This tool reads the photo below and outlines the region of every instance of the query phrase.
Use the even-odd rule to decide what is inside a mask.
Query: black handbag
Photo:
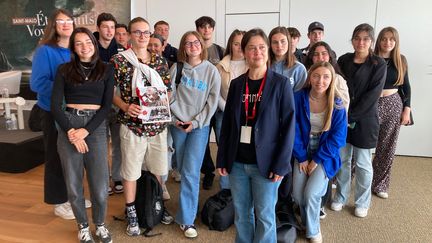
[[[405,94],[405,93],[402,88],[398,88],[398,92],[402,100],[402,104],[403,102],[404,104],[407,99],[406,95]],[[412,110],[410,110],[410,123],[405,125],[406,126],[410,126],[414,125],[413,115],[412,114]]]
[[[230,227],[234,222],[234,205],[232,200],[231,191],[228,189],[223,189],[207,199],[205,203],[201,212],[201,219],[204,224],[208,226],[210,230],[224,231]]]
[[[31,131],[36,132],[42,131],[42,119],[44,111],[36,104],[32,107],[28,121],[28,125]]]

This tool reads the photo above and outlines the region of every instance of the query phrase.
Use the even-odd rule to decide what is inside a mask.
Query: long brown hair
[[[49,18],[48,23],[44,30],[44,34],[42,38],[39,43],[41,45],[45,44],[46,45],[54,46],[58,47],[58,41],[59,35],[56,30],[56,19],[59,14],[63,14],[67,16],[71,19],[73,20],[73,16],[68,10],[62,9],[55,9]],[[73,28],[75,29],[75,21],[73,24]]]
[[[272,64],[276,61],[276,57],[271,47],[272,38],[274,35],[279,33],[285,35],[287,39],[287,43],[288,47],[287,52],[285,55],[286,66],[287,68],[291,68],[295,64],[296,58],[291,49],[291,37],[286,27],[279,26],[272,29],[269,35],[270,49],[270,64]]]
[[[332,116],[333,110],[335,106],[335,71],[331,63],[327,62],[318,62],[314,64],[313,64],[308,71],[308,76],[305,84],[302,88],[307,89],[310,91],[311,87],[311,84],[310,80],[313,72],[317,69],[321,67],[323,67],[329,70],[332,76],[330,85],[326,91],[327,99],[327,105],[325,113],[325,119],[324,124],[322,130],[323,132],[328,131],[330,130],[331,126]],[[335,108],[340,108],[343,106],[338,106]]]
[[[370,25],[366,23],[363,23],[355,27],[352,34],[351,41],[355,41],[354,40],[359,33],[364,31],[365,32],[366,32],[371,39],[371,45],[369,49],[369,56],[371,56],[373,55],[373,51],[372,49],[374,41],[375,41],[374,36],[375,36],[374,32],[374,28]]]
[[[90,30],[84,27],[77,27],[73,32],[70,38],[69,47],[72,53],[71,57],[71,61],[62,66],[61,72],[64,74],[66,81],[76,84],[92,81],[98,81],[102,79],[104,75],[106,70],[106,66],[101,60],[99,56],[98,44],[96,39]],[[85,80],[85,76],[83,67],[79,57],[75,50],[75,38],[78,33],[82,33],[87,35],[90,39],[93,45],[94,49],[94,53],[91,58],[89,66],[92,71],[88,77],[88,81]]]
[[[246,31],[242,31],[237,29],[235,29],[231,34],[228,39],[227,44],[224,55],[224,57],[230,54],[232,59],[232,45],[235,37],[240,35],[243,36],[245,35]]]
[[[200,59],[203,60],[207,60],[208,52],[207,54],[207,49],[205,46],[204,41],[201,35],[196,31],[188,31],[181,37],[178,53],[178,61],[181,62],[187,62],[188,60],[188,55],[187,55],[185,46],[186,42],[186,38],[190,35],[192,35],[196,37],[199,41],[201,45],[201,50]]]
[[[379,34],[376,41],[374,52],[376,55],[380,56],[381,48],[380,42],[381,42],[385,34],[389,32],[392,34],[395,42],[395,45],[393,49],[390,53],[390,57],[393,62],[394,63],[398,73],[398,76],[396,81],[394,85],[402,85],[404,82],[404,78],[405,74],[407,71],[407,62],[405,58],[400,52],[400,44],[398,31],[393,27],[387,27],[383,29],[382,29]]]

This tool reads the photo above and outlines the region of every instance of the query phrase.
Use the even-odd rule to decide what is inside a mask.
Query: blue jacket
[[[264,88],[255,126],[254,134],[257,162],[258,169],[263,177],[268,178],[270,172],[283,176],[291,172],[291,166],[290,161],[293,147],[295,126],[294,103],[292,88],[287,78],[268,69],[266,81]],[[235,161],[240,138],[240,117],[242,102],[242,96],[244,92],[246,73],[233,80],[230,86],[224,113],[217,157],[217,168],[226,168],[229,174]]]
[[[39,107],[46,111],[50,111],[51,97],[54,82],[57,71],[59,65],[70,61],[71,53],[69,49],[61,47],[57,47],[46,45],[42,45],[38,47],[34,55],[32,63],[32,71],[30,81],[31,90],[37,93],[37,103]]]
[[[341,167],[341,161],[339,153],[340,148],[346,144],[347,128],[347,119],[346,112],[342,105],[342,100],[338,98],[335,101],[335,108],[333,109],[331,126],[329,131],[323,132],[320,137],[319,146],[317,151],[312,157],[315,162],[319,164],[322,164],[328,178],[333,178]],[[293,152],[295,158],[300,162],[306,161],[308,159],[307,152],[309,142],[311,126],[310,121],[309,90],[303,89],[294,94],[295,100],[296,117],[294,151]]]

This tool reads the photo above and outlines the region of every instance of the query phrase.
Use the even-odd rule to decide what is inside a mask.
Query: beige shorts
[[[141,175],[141,169],[145,168],[155,175],[165,175],[168,173],[167,146],[167,128],[161,133],[153,137],[141,136],[142,137],[136,135],[126,126],[122,124],[120,128],[121,151],[122,155],[121,171],[120,172],[122,178],[128,181],[136,181]]]

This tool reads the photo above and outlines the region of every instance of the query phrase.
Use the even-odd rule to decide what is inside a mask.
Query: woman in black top
[[[384,84],[386,73],[386,65],[383,59],[373,54],[372,48],[372,44],[374,40],[374,34],[373,27],[365,23],[359,25],[354,29],[351,41],[354,49],[354,53],[347,53],[339,58],[338,63],[341,70],[346,79],[350,97],[350,103],[348,111],[348,126],[347,145],[341,151],[342,166],[337,176],[337,188],[334,200],[331,206],[332,210],[340,211],[349,198],[351,185],[351,162],[353,155],[356,161],[355,210],[354,214],[358,217],[366,217],[369,209],[371,198],[371,187],[373,174],[372,167],[372,149],[376,147],[378,136],[379,127],[378,114],[378,101]]]
[[[407,62],[404,56],[400,54],[399,43],[399,35],[396,29],[392,27],[385,27],[379,34],[376,43],[375,50],[375,54],[383,58],[387,64],[387,74],[385,82],[378,105],[378,112],[380,120],[380,127],[377,147],[375,152],[375,156],[373,162],[373,178],[372,191],[379,197],[384,199],[388,198],[388,189],[390,182],[390,174],[396,148],[396,145],[401,125],[408,125],[412,122],[410,118],[410,102],[411,92],[407,69]]]
[[[51,100],[51,110],[55,119],[59,126],[58,145],[58,150],[63,167],[68,194],[68,199],[71,204],[79,229],[78,237],[81,242],[93,242],[92,236],[90,232],[84,203],[83,182],[84,170],[85,168],[90,191],[91,199],[93,204],[92,211],[93,222],[96,226],[96,234],[102,242],[111,242],[111,236],[104,224],[106,213],[109,175],[107,159],[106,119],[111,106],[113,95],[113,68],[99,60],[97,41],[90,31],[85,28],[76,28],[70,37],[71,61],[59,67],[57,73],[53,88],[53,92]],[[61,109],[65,105],[65,110]]]

